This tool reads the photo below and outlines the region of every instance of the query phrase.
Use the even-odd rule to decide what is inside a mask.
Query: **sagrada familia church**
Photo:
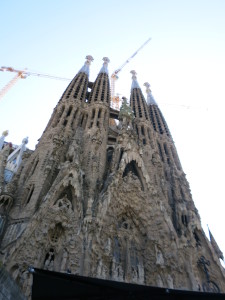
[[[135,71],[131,71],[132,79],[130,99],[124,98],[119,112],[110,107],[110,88],[108,70],[109,59],[105,57],[103,65],[94,83],[89,81],[89,68],[93,57],[87,56],[84,65],[69,84],[55,108],[49,121],[34,151],[26,149],[27,139],[16,149],[9,143],[4,142],[5,132],[0,138],[0,263],[21,289],[27,298],[31,298],[32,274],[27,271],[30,266],[45,270],[130,283],[174,289],[207,292],[225,293],[225,271],[220,261],[223,256],[212,234],[209,241],[202,228],[199,215],[191,196],[190,188],[181,165],[171,134],[163,115],[152,95],[149,84],[145,83],[147,96],[145,97],[138,83]]]

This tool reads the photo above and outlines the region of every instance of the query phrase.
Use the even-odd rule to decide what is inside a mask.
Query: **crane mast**
[[[115,83],[118,78],[118,74],[137,54],[142,48],[146,46],[146,45],[151,39],[150,37],[149,39],[145,41],[145,43],[140,46],[122,65],[112,73],[111,78],[111,105],[114,109],[119,110],[119,97],[117,96],[115,96]]]
[[[3,87],[3,88],[0,92],[0,99],[12,88],[19,79],[24,79],[31,75],[34,76],[42,77],[46,78],[62,80],[68,81],[71,79],[60,77],[54,76],[52,75],[39,73],[26,70],[18,70],[11,67],[2,67],[1,66],[0,71],[7,71],[16,73],[15,77]],[[115,95],[115,82],[118,78],[118,75],[121,71],[137,54],[151,39],[150,37],[144,44],[140,47],[117,69],[112,73],[111,78],[111,106],[115,109],[119,110],[119,97]]]
[[[0,99],[7,93],[9,89],[10,89],[15,85],[18,80],[22,78],[23,79],[27,77],[24,77],[22,70],[21,72],[18,72],[13,78],[13,79],[8,82],[3,88],[0,92]]]

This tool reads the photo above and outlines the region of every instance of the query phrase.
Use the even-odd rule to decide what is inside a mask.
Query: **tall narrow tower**
[[[198,291],[225,292],[225,272],[219,261],[222,254],[213,238],[213,246],[206,237],[200,223],[200,218],[191,196],[190,188],[181,166],[173,140],[166,122],[151,92],[149,83],[145,83],[147,90],[147,102],[137,81],[136,71],[132,71],[132,79],[130,105],[125,97],[119,113],[110,108],[110,90],[108,72],[108,58],[103,58],[104,63],[94,83],[89,81],[89,66],[93,58],[87,55],[85,63],[66,89],[53,112],[49,122],[34,152],[24,158],[17,172],[9,184],[1,180],[0,199],[0,251],[4,265],[29,298],[31,290],[32,276],[26,271],[29,266],[60,272],[68,270],[74,274],[148,285]],[[3,174],[6,155],[10,150],[5,147],[0,153],[0,170]],[[109,117],[119,119],[115,122],[109,122]]]

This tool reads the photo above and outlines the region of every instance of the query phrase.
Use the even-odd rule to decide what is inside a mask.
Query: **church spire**
[[[86,55],[86,60],[83,66],[75,76],[66,89],[61,98],[60,101],[70,99],[77,100],[81,100],[79,101],[83,102],[86,100],[86,96],[88,85],[89,71],[89,67],[91,63],[94,59],[91,55]]]
[[[169,137],[171,137],[171,135],[167,124],[162,113],[157,104],[153,96],[150,88],[150,84],[147,82],[145,82],[144,85],[146,87],[147,99],[148,109],[151,122],[153,127],[155,131],[161,134],[165,134],[164,133]]]
[[[147,82],[145,82],[144,85],[146,87],[147,99],[147,104],[150,105],[157,105],[157,104],[152,94],[152,92],[150,88],[150,84]]]
[[[51,118],[45,131],[50,127],[54,128],[58,126],[60,128],[61,126],[69,128],[72,130],[74,130],[82,124],[80,123],[85,123],[85,118],[81,112],[83,103],[87,102],[87,96],[89,80],[89,68],[91,63],[94,59],[91,55],[87,55],[85,63],[72,80],[66,89],[58,103],[53,113]]]
[[[108,65],[109,61],[110,61],[108,57],[104,57],[103,60],[104,62],[97,77],[95,82],[94,82],[92,90],[89,98],[89,102],[92,103],[94,102],[105,103],[109,104],[110,102],[110,88],[108,72]]]
[[[103,65],[99,73],[104,73],[108,74],[108,64],[110,61],[108,57],[103,57],[103,61],[104,61]]]
[[[140,90],[140,87],[137,81],[137,75],[136,77],[137,74],[135,70],[133,70],[129,72],[132,74],[132,81],[131,90],[135,88],[139,88]]]
[[[87,55],[86,58],[86,60],[83,66],[78,73],[84,73],[88,75],[89,78],[89,67],[91,63],[94,59],[91,55]]]
[[[131,90],[130,103],[131,107],[134,112],[135,117],[144,120],[149,120],[149,116],[147,110],[147,105],[145,99],[138,83],[137,80],[136,73],[137,75],[136,71],[132,70],[130,73],[132,74],[132,81]]]

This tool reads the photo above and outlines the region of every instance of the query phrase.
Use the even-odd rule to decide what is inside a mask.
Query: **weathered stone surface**
[[[105,64],[93,85],[88,83],[87,64],[71,82],[57,105],[36,149],[29,157],[25,157],[17,173],[7,185],[2,181],[7,149],[0,151],[0,182],[1,186],[0,203],[0,230],[1,254],[4,265],[21,287],[28,298],[30,297],[32,277],[27,271],[28,266],[63,272],[70,270],[71,273],[114,280],[164,287],[193,290],[217,290],[217,285],[221,292],[225,292],[225,274],[217,254],[203,232],[199,216],[192,199],[190,189],[181,166],[169,129],[156,103],[147,105],[143,95],[137,83],[133,85],[130,102],[132,111],[124,100],[118,123],[110,121],[109,81]],[[201,259],[202,255],[208,263],[205,269]],[[87,93],[88,86],[93,88]]]

